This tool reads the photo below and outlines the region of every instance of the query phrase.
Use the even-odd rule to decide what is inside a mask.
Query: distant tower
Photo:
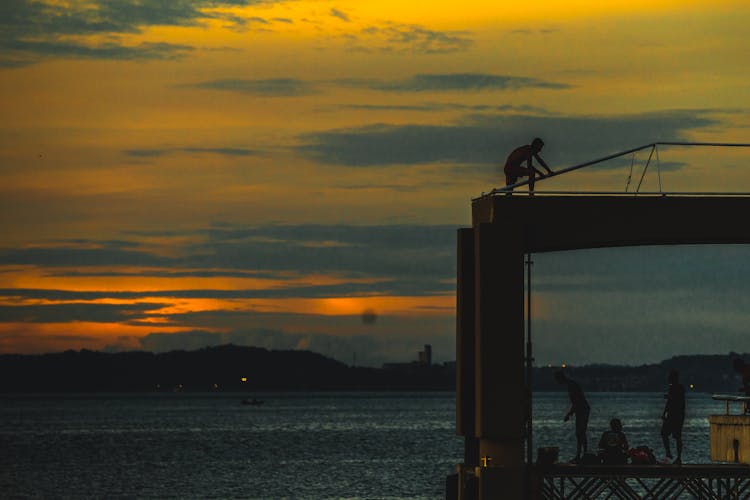
[[[424,346],[424,350],[418,353],[419,364],[429,366],[431,366],[431,345],[427,344]]]

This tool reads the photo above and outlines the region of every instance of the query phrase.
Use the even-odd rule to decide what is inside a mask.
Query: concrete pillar
[[[475,226],[475,384],[476,388],[475,431],[479,441],[479,457],[483,467],[503,469],[482,471],[486,481],[480,481],[480,498],[499,498],[508,491],[522,492],[526,483],[524,464],[524,431],[527,408],[527,396],[524,385],[524,239],[521,226],[512,220],[502,226],[485,223]],[[504,484],[503,490],[496,490],[499,484]],[[502,480],[491,479],[502,476]]]
[[[475,431],[475,408],[476,404],[475,391],[475,266],[474,232],[471,228],[458,230],[457,295],[456,342],[456,427],[457,434],[463,436],[465,445],[464,462],[466,466],[473,467],[479,465],[479,457],[478,442]]]

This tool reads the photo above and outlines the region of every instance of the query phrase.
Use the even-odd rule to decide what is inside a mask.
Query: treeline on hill
[[[200,391],[339,390],[453,390],[455,386],[455,370],[452,364],[427,366],[416,363],[407,363],[388,368],[353,367],[311,351],[277,350],[229,345],[191,351],[106,353],[86,350],[40,355],[0,355],[0,393],[46,392],[68,392],[145,391],[149,392]],[[727,355],[702,355],[678,356],[660,363],[637,366],[591,365],[565,368],[566,373],[581,384],[584,391],[665,391],[669,369],[679,369],[682,383],[698,392],[738,393],[742,378],[732,370],[732,360],[737,357],[747,360],[749,356],[731,353]],[[554,382],[554,373],[560,367],[536,367],[533,372],[534,391],[558,391],[566,389]]]
[[[686,355],[674,357],[657,364],[646,364],[639,366],[591,365],[576,367],[568,367],[564,370],[568,376],[578,382],[585,391],[610,391],[614,392],[629,391],[665,391],[668,386],[667,377],[670,370],[675,369],[679,371],[681,381],[684,386],[698,392],[723,393],[737,394],[742,384],[741,376],[732,369],[732,362],[735,358],[748,359],[748,354],[731,353],[726,355]],[[565,389],[554,381],[554,373],[561,367],[542,367],[534,369],[533,384],[535,390],[544,391],[553,391]]]
[[[0,355],[0,392],[10,393],[33,392],[182,391],[254,391],[277,390],[420,390],[453,389],[455,379],[454,372],[442,366],[405,365],[400,369],[355,368],[313,352],[292,350],[270,350],[254,347],[226,345],[191,351],[173,351],[165,353],[136,352],[108,353],[85,350],[41,355]]]

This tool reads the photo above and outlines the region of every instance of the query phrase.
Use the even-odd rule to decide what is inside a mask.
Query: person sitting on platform
[[[610,422],[610,430],[604,432],[601,437],[599,443],[599,456],[603,464],[612,465],[623,465],[627,463],[627,452],[629,448],[628,442],[625,435],[622,431],[623,427],[621,421],[614,417]]]
[[[539,154],[545,143],[539,138],[535,138],[531,144],[518,147],[510,153],[506,160],[504,167],[504,171],[506,178],[506,185],[511,185],[516,183],[520,177],[529,177],[529,191],[532,192],[534,188],[535,176],[544,177],[544,174],[533,166],[533,160],[535,157],[539,164],[547,170],[548,175],[554,173],[539,155]],[[522,166],[525,161],[527,166]]]

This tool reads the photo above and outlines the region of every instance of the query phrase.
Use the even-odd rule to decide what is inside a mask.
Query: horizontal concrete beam
[[[502,234],[506,229],[515,233],[506,235],[508,239],[522,238],[525,252],[538,252],[623,246],[677,244],[715,244],[750,243],[750,231],[744,220],[750,212],[750,197],[687,196],[639,197],[609,196],[507,196],[486,196],[473,201],[473,224],[490,223]]]

